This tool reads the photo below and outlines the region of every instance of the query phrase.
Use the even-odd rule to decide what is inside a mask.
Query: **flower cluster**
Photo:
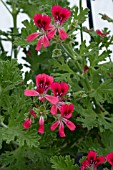
[[[56,5],[52,7],[52,15],[54,19],[54,25],[51,24],[51,20],[50,16],[47,15],[37,14],[34,15],[34,23],[39,29],[39,31],[31,34],[27,37],[27,41],[30,42],[37,38],[38,37],[39,37],[38,42],[35,49],[39,52],[43,44],[44,47],[48,47],[50,44],[50,42],[49,42],[57,33],[57,31],[59,35],[61,40],[65,40],[68,36],[68,35],[64,30],[62,27],[62,24],[70,17],[71,13],[67,8],[63,8],[60,6]]]
[[[97,153],[91,150],[88,152],[87,158],[86,156],[86,160],[83,161],[81,166],[80,170],[87,170],[87,168],[91,168],[96,169],[98,166],[99,165],[103,163],[107,160],[109,162],[112,167],[113,167],[113,152],[112,152],[106,155],[108,156],[104,157],[103,155],[101,156],[97,156]]]
[[[53,77],[43,73],[36,76],[36,89],[34,90],[25,90],[24,93],[25,96],[37,96],[40,101],[44,102],[45,100],[49,101],[52,105],[50,111],[51,114],[54,115],[57,120],[57,121],[52,124],[50,128],[52,132],[53,131],[59,126],[59,133],[60,137],[64,137],[66,136],[64,132],[64,124],[72,131],[74,131],[76,127],[76,126],[68,119],[72,117],[72,114],[74,110],[74,105],[72,104],[66,104],[64,101],[63,96],[67,93],[69,88],[67,83],[63,82],[59,83],[58,82],[54,82],[54,78]],[[45,133],[44,132],[44,119],[45,115],[43,111],[38,111],[38,113],[40,116],[38,114],[39,119],[39,125],[38,132],[41,134]],[[25,120],[23,124],[23,126],[25,129],[29,129],[31,125],[32,121],[32,117],[36,118],[37,117],[37,113],[35,113],[35,111],[31,109],[30,112],[30,117]],[[49,89],[53,92],[54,95],[48,95],[47,93]]]

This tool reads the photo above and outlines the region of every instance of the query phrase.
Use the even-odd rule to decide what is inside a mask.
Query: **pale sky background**
[[[100,16],[99,13],[106,14],[110,17],[113,18],[113,1],[111,0],[91,0],[92,6],[93,18],[94,24],[94,28],[95,30],[100,29],[100,30],[104,28],[104,27],[108,27],[111,31],[111,35],[113,35],[113,23],[108,23],[107,21],[103,21]],[[12,18],[8,11],[7,10],[3,5],[1,1],[0,2],[0,28],[2,31],[6,31],[11,27],[13,26]],[[25,20],[25,19],[29,19],[27,15],[23,14],[19,14],[17,20],[18,18],[17,24],[18,28],[22,28],[23,26],[21,22]],[[7,42],[5,42],[4,45],[5,48],[9,55],[10,55],[11,51],[11,44]],[[23,59],[22,61],[21,56],[24,56],[24,53],[20,52],[18,56],[18,61],[19,63],[23,63]],[[73,5],[77,5],[78,7],[79,0],[68,0],[71,2],[71,6]],[[82,2],[84,9],[86,6],[86,0],[83,0]],[[87,34],[84,34],[84,39],[88,39],[89,37],[88,38]],[[87,26],[88,26],[88,22],[85,22],[84,25]],[[110,48],[113,52],[113,46],[112,46]],[[77,36],[78,40],[80,39],[79,35]],[[113,54],[112,56],[112,62],[113,60]],[[28,70],[26,69],[24,68],[24,70]],[[5,0],[4,1],[5,3]]]

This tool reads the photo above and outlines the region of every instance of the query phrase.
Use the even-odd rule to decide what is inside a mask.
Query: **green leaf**
[[[97,126],[97,115],[90,106],[87,106],[87,109],[83,109],[82,107],[78,105],[77,107],[76,105],[76,110],[80,115],[81,116],[77,118],[77,121],[82,122],[82,124],[84,128],[88,128],[88,130],[92,129],[93,127]]]
[[[27,145],[29,147],[38,147],[39,144],[38,139],[39,141],[39,136],[37,134],[36,129],[34,132],[33,130],[29,131],[23,130],[25,129],[21,130],[23,129],[18,125],[16,128],[15,126],[11,128],[10,127],[6,128],[2,128],[0,132],[1,138],[4,142],[5,140],[7,144],[9,144],[14,141],[15,142],[17,143],[17,146],[22,146]]]
[[[2,154],[2,160],[1,158],[0,162],[2,162],[3,166],[2,165],[1,170],[8,170],[12,169],[17,170],[23,170],[21,169],[26,170],[30,170],[30,167],[27,162],[28,162],[26,158],[25,157],[25,149],[23,146],[21,149],[21,147],[11,152],[7,151],[6,153]]]
[[[82,7],[80,13],[78,12],[78,8],[79,7],[75,6],[73,8],[73,13],[72,14],[74,18],[74,20],[77,20],[78,22],[78,24],[82,24],[86,19],[88,16],[89,9],[87,8],[83,9]]]
[[[108,101],[112,101],[113,92],[112,87],[113,89],[113,82],[109,79],[105,80],[104,82],[100,82],[102,83],[90,93],[90,97],[95,97],[96,101],[99,102],[103,103],[103,102],[107,100]]]
[[[107,130],[103,133],[101,133],[101,140],[103,143],[105,148],[103,150],[105,155],[106,154],[107,154],[111,152],[112,150],[113,152],[113,132]],[[107,137],[109,137],[109,141],[108,138]]]
[[[62,157],[64,156],[55,156],[51,158],[51,163],[53,164],[52,167],[53,168],[56,170],[75,170],[74,162],[75,161],[71,159],[70,156],[66,155],[68,156]]]

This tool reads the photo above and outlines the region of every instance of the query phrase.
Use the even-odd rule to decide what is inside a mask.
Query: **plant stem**
[[[83,41],[83,28],[81,23],[80,26],[80,32],[81,40],[81,44]],[[80,12],[81,14],[82,6],[82,0],[79,0],[79,4]]]
[[[12,0],[12,10],[13,24],[13,29],[12,42],[12,52],[10,53],[14,52],[14,58],[17,58],[17,52],[18,54],[17,49],[17,48],[14,44],[14,37],[17,32],[17,18],[18,10],[17,12],[16,7],[15,2],[14,4]]]
[[[56,6],[57,4],[58,6],[58,4],[57,0],[54,0]]]
[[[0,46],[2,53],[4,52],[4,48],[0,39]]]
[[[7,124],[6,126],[2,121],[0,124],[0,125],[5,128],[8,128]]]
[[[64,50],[75,62],[77,68],[81,75],[83,73],[82,69],[78,61],[76,60],[79,58],[81,58],[77,52],[73,51],[73,49],[69,47],[72,45],[68,46],[70,45],[65,46],[67,45],[64,46],[62,43],[61,45]],[[81,77],[84,81],[86,85],[88,91],[92,90],[91,89],[91,88],[89,84],[88,80],[86,76],[81,76]]]
[[[80,66],[74,53],[72,50],[72,49],[69,48],[69,46],[64,46],[62,43],[61,45],[64,50],[75,62],[76,66],[80,73],[82,73],[82,70]],[[68,48],[68,49],[67,50],[67,48]]]

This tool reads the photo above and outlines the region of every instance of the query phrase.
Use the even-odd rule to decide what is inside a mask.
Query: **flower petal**
[[[42,46],[42,37],[40,37],[36,46],[35,50],[40,51],[40,50]]]
[[[71,13],[67,8],[63,8],[60,6],[56,5],[52,7],[52,14],[54,18],[55,22],[59,22],[60,24],[60,25],[64,22],[70,17]]]
[[[44,120],[43,116],[40,116],[39,123],[38,133],[43,134],[44,134]]]
[[[60,122],[59,131],[60,138],[61,137],[66,137],[65,133],[64,132],[64,126],[63,122]]]
[[[47,30],[48,30],[48,31],[56,28],[55,27],[55,26],[51,24],[50,23]]]
[[[58,15],[59,17],[61,10],[62,12],[62,7],[58,5],[54,5],[52,8],[52,14],[54,18],[55,21],[57,21]]]
[[[36,85],[38,89],[39,87],[42,88],[45,86],[46,77],[47,75],[43,73],[42,74],[38,74],[36,77]]]
[[[52,124],[50,128],[52,132],[53,131],[56,129],[60,122],[58,121],[56,121],[56,122]]]
[[[96,161],[95,165],[96,167],[101,164],[105,162],[106,161],[104,156],[99,156],[98,158],[97,156],[95,163]]]
[[[25,96],[39,96],[39,93],[35,90],[25,90],[24,93]]]
[[[58,29],[58,30],[60,38],[63,40],[65,40],[68,36],[68,34],[61,28]]]
[[[112,152],[108,154],[107,154],[106,158],[107,160],[111,165],[113,168],[113,152]]]
[[[45,93],[43,94],[47,93],[47,92],[54,80],[53,76],[50,76],[46,74],[42,73],[43,74],[38,74],[36,77],[36,81],[37,91],[41,94],[42,94]]]
[[[55,36],[56,32],[56,29],[54,29],[50,30],[47,34],[47,36],[50,40],[51,39]]]
[[[43,16],[41,15],[43,14],[35,14],[34,17],[34,22],[36,26],[40,28],[41,21]]]
[[[57,113],[57,107],[58,106],[54,105],[51,107],[50,113],[54,115],[58,114]]]
[[[73,104],[67,105],[69,104],[65,104],[61,106],[60,109],[60,110],[62,117],[64,117],[68,119],[71,117],[72,117],[72,113],[74,110],[74,105]]]
[[[50,43],[46,35],[42,36],[42,43],[44,47],[46,47],[50,46]]]
[[[69,120],[65,119],[63,119],[63,121],[66,125],[71,131],[74,131],[76,127],[74,123]]]
[[[53,83],[54,79],[54,77],[52,76],[46,75],[45,86],[46,89],[50,88],[52,83]]]
[[[37,38],[38,37],[40,33],[35,32],[35,33],[30,34],[26,39],[29,43],[30,42]]]
[[[88,160],[84,160],[81,165],[82,165],[80,170],[86,170],[86,168],[90,167],[90,164]]]
[[[48,15],[44,15],[43,17],[42,15],[42,19],[41,23],[44,30],[48,30],[51,20],[51,19]]]
[[[61,25],[63,23],[70,17],[71,13],[67,8],[63,8],[60,14],[60,15],[62,18]]]
[[[46,100],[48,100],[51,104],[55,104],[54,105],[58,103],[58,98],[54,96],[46,95],[45,96]]]
[[[52,92],[54,93],[54,96],[58,96],[59,97],[61,90],[60,83],[56,82],[53,82],[51,85]]]
[[[68,118],[72,117],[72,113],[74,110],[74,106],[75,105],[71,104],[69,105],[68,106],[68,115],[64,115],[66,116],[64,117],[70,119]]]
[[[61,92],[63,97],[68,91],[69,87],[67,83],[63,82],[60,83],[61,87]]]

